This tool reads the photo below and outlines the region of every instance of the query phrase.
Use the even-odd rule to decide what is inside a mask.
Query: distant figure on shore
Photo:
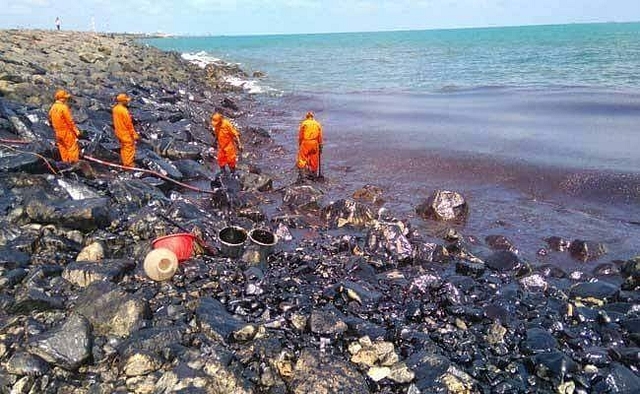
[[[305,119],[300,123],[298,139],[299,150],[296,163],[299,173],[299,181],[309,176],[320,178],[320,156],[322,152],[323,142],[323,133],[321,124],[315,120],[313,112],[310,111],[305,114]]]
[[[72,96],[66,91],[61,89],[56,91],[55,96],[55,101],[49,112],[49,120],[55,132],[56,140],[62,162],[69,163],[74,163],[78,162],[80,152],[77,140],[81,133],[76,126],[71,114],[67,101]]]
[[[117,104],[113,106],[112,112],[113,118],[113,122],[115,134],[120,143],[120,153],[122,165],[128,167],[133,167],[134,163],[136,150],[135,143],[139,138],[139,134],[135,131],[130,113],[127,107],[131,100],[131,99],[126,93],[121,93],[116,96]]]
[[[58,31],[60,31],[61,25],[61,21],[59,17],[56,17],[55,24]]]
[[[235,172],[237,161],[237,151],[242,151],[243,147],[240,140],[240,134],[228,119],[224,118],[221,114],[216,112],[211,119],[211,125],[218,144],[217,161],[221,172],[224,172],[227,165],[231,173]]]

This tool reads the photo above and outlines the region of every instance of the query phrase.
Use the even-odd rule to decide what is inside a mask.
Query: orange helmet
[[[58,89],[55,93],[55,99],[57,100],[61,100],[70,98],[72,96],[68,92],[62,89]]]
[[[312,111],[308,111],[306,114],[306,119],[309,119],[314,118],[314,113]]]
[[[131,101],[131,99],[128,95],[124,93],[117,94],[116,101],[120,103],[127,102],[127,103]]]
[[[216,112],[212,117],[212,122],[214,123],[218,123],[222,120],[222,116],[221,114]]]

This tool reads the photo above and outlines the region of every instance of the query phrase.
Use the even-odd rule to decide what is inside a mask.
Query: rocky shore
[[[268,162],[284,152],[268,126],[254,123],[255,100],[227,83],[226,77],[243,75],[236,65],[214,64],[202,70],[179,57],[141,44],[131,36],[73,32],[11,30],[0,33],[0,393],[548,393],[636,393],[640,385],[640,256],[608,262],[604,244],[551,237],[543,254],[568,253],[579,261],[596,262],[583,271],[565,272],[552,264],[536,265],[523,259],[507,237],[483,234],[483,240],[446,227],[446,223],[463,221],[471,207],[457,192],[438,190],[415,207],[422,220],[442,222],[445,232],[423,235],[404,220],[384,210],[384,191],[372,184],[332,202],[325,201],[328,184],[310,182],[275,188]],[[60,169],[46,112],[58,87],[73,93],[72,113],[84,135],[81,144],[86,159],[76,169]],[[186,231],[195,233],[203,241],[169,281],[154,282],[141,267],[154,238]],[[111,127],[111,105],[120,91],[133,96],[132,113],[142,136],[135,162],[143,171],[126,172],[88,159],[119,163],[118,146]],[[215,146],[207,123],[217,109],[237,123],[245,146],[237,177],[216,177]],[[258,245],[248,243],[239,257],[228,257],[217,234],[230,225],[277,235],[276,249],[268,254]]]

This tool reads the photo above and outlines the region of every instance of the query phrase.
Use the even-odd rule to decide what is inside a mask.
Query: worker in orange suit
[[[113,118],[113,122],[115,134],[120,143],[120,152],[122,165],[128,167],[133,167],[136,150],[135,143],[139,138],[139,134],[135,131],[131,116],[127,107],[131,100],[131,98],[127,95],[122,93],[117,95],[116,99],[117,103],[113,108],[112,112]]]
[[[218,143],[217,162],[221,171],[225,171],[227,166],[232,174],[235,170],[237,162],[237,151],[242,151],[243,147],[240,140],[240,134],[228,119],[224,118],[221,114],[216,112],[211,119],[211,124],[213,131]]]
[[[310,111],[306,113],[305,119],[300,123],[298,140],[299,148],[297,159],[297,164],[300,178],[304,178],[305,172],[310,172],[311,175],[319,175],[320,155],[322,151],[323,141],[323,133],[322,128],[319,122],[315,120],[313,112]]]
[[[80,150],[77,140],[81,133],[76,126],[71,114],[67,101],[72,96],[66,91],[61,89],[56,91],[55,96],[55,102],[51,107],[49,113],[49,120],[55,132],[56,142],[61,158],[62,162],[69,163],[75,163],[79,161]]]

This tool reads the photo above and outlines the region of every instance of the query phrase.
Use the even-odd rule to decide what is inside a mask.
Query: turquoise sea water
[[[543,238],[553,235],[605,242],[611,250],[610,256],[623,258],[640,253],[640,106],[640,23],[614,23],[394,32],[230,37],[177,37],[149,40],[150,45],[183,53],[188,59],[206,61],[215,58],[238,64],[250,74],[258,69],[267,75],[244,84],[267,109],[257,109],[254,118],[258,125],[272,130],[279,143],[288,147],[288,156],[270,164],[286,176],[295,156],[294,134],[297,123],[307,110],[313,110],[325,128],[325,172],[337,197],[347,195],[367,182],[381,186],[387,191],[388,207],[402,217],[413,216],[415,204],[437,187],[463,191],[472,202],[472,215],[464,231],[486,235],[486,231],[508,235],[531,254],[544,245]],[[507,229],[494,223],[508,223]]]
[[[486,87],[525,87],[580,86],[622,89],[637,89],[640,83],[640,23],[611,23],[442,30],[294,35],[208,37],[177,37],[150,41],[155,46],[185,53],[206,52],[216,57],[232,62],[238,62],[248,71],[259,70],[267,72],[269,78],[265,82],[274,88],[287,92],[341,93],[348,92],[436,92],[444,90]]]

